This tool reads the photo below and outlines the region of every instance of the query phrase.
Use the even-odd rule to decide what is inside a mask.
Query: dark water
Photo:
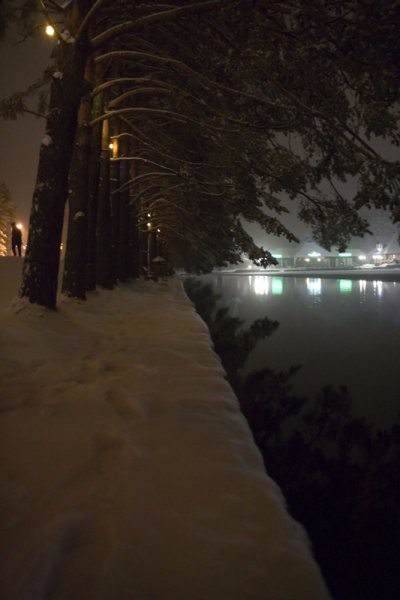
[[[274,369],[283,369],[295,364],[302,364],[302,369],[293,378],[294,390],[299,393],[313,394],[326,384],[346,384],[351,393],[355,414],[365,417],[379,426],[387,426],[398,420],[400,409],[400,283],[393,282],[295,277],[278,277],[258,275],[213,275],[199,277],[202,282],[211,284],[221,297],[221,303],[230,308],[230,314],[240,318],[249,326],[255,319],[266,317],[280,322],[280,326],[272,336],[258,344],[250,356],[246,366],[248,371],[268,366]]]

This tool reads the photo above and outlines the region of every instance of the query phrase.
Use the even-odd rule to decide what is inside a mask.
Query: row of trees
[[[379,136],[398,146],[398,102],[400,53],[396,25],[399,9],[395,1],[371,2],[314,0],[307,2],[229,0],[177,1],[168,6],[153,0],[145,3],[126,0],[73,0],[63,5],[55,0],[42,0],[36,13],[28,1],[14,0],[4,17],[10,21],[16,17],[30,30],[39,22],[51,22],[56,32],[54,62],[41,82],[1,103],[1,114],[11,116],[29,109],[31,95],[40,92],[45,81],[50,81],[46,135],[41,146],[38,174],[34,192],[21,295],[53,309],[55,305],[65,202],[69,205],[68,243],[63,288],[68,295],[82,297],[97,284],[107,287],[138,273],[140,232],[153,227],[161,235],[165,249],[189,271],[206,271],[225,262],[238,262],[244,251],[262,266],[275,261],[266,249],[257,247],[242,225],[246,221],[258,222],[266,232],[296,240],[279,216],[291,210],[312,227],[314,236],[322,245],[344,247],[351,235],[364,235],[369,225],[359,214],[360,208],[374,206],[391,210],[395,222],[399,220],[399,163],[382,159],[373,142]],[[339,184],[351,175],[359,186],[354,198],[345,198]]]

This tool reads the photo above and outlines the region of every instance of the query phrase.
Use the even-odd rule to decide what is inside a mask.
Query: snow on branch
[[[152,24],[175,19],[184,16],[214,9],[221,8],[226,5],[232,4],[232,0],[210,0],[179,7],[166,9],[159,12],[143,16],[131,21],[112,26],[107,30],[94,37],[91,41],[91,45],[95,48],[97,48],[110,39],[124,32]],[[98,0],[101,4],[102,0]],[[84,24],[86,28],[87,23]]]
[[[134,161],[141,162],[155,166],[166,170],[177,175],[179,174],[178,171],[156,162],[142,157],[136,156],[132,156],[128,157],[117,157],[110,160],[115,161]],[[114,140],[118,136],[113,136]]]
[[[94,119],[90,122],[90,127],[105,120],[123,115],[145,114],[151,116],[161,117],[163,116],[178,122],[187,123],[189,122],[214,131],[223,131],[231,133],[235,133],[235,130],[216,126],[204,121],[200,121],[184,114],[162,109],[157,109],[146,107],[130,107],[107,112]]]
[[[178,177],[179,175],[173,172],[172,173],[168,172],[149,172],[144,174],[136,176],[136,177],[126,182],[117,189],[112,192],[115,193],[120,192],[128,187],[135,185],[141,182],[141,181],[150,177],[161,177],[159,176],[166,177]]]
[[[104,82],[98,85],[93,89],[91,93],[91,97],[95,96],[106,89],[118,85],[126,83],[132,83],[139,84],[149,82],[153,79],[150,75],[149,76],[137,77],[122,77]]]
[[[147,59],[161,63],[168,64],[181,70],[211,87],[232,94],[255,101],[270,108],[277,108],[282,109],[282,103],[272,102],[261,97],[244,91],[235,89],[217,82],[209,78],[203,74],[196,71],[183,62],[173,58],[140,51],[125,50],[123,51],[110,51],[96,57],[93,62],[98,63],[107,61],[113,58],[142,58]]]
[[[95,14],[108,0],[97,0],[88,11],[86,14],[79,27],[75,37],[76,41],[80,41],[80,40],[92,18]]]

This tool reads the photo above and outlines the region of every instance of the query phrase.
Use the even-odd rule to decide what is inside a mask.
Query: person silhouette
[[[22,238],[22,233],[20,229],[18,228],[14,222],[12,222],[11,225],[11,243],[13,255],[16,256],[16,255],[21,256]]]

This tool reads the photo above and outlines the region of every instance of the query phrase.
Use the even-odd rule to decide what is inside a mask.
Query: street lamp
[[[112,152],[112,158],[117,158],[118,156],[118,140],[114,138],[111,141],[109,144],[109,148]]]
[[[48,23],[45,29],[45,33],[50,37],[53,37],[55,34],[55,30],[53,26],[49,24]]]

